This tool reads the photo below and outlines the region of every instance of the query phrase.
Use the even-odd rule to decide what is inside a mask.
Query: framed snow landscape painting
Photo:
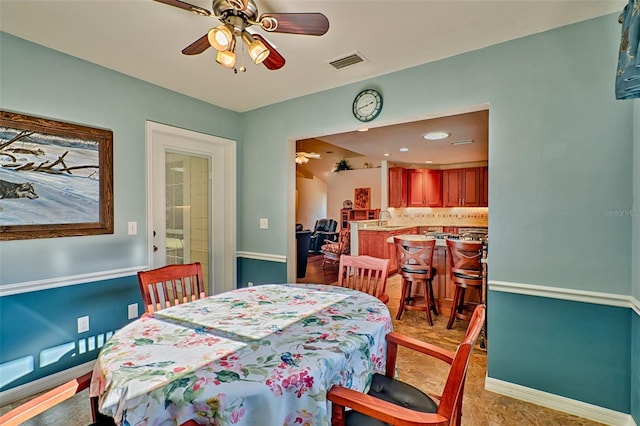
[[[35,117],[0,110],[0,240],[11,240],[106,234],[113,233],[113,131]]]

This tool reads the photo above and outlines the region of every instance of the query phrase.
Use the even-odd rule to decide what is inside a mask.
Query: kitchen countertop
[[[390,237],[385,242],[394,244],[394,238],[396,237],[404,239],[410,241],[424,241],[432,239],[435,239],[435,237],[423,235],[424,234],[404,234],[402,235],[398,235]],[[436,239],[436,246],[446,246],[445,239]]]
[[[384,224],[380,225],[374,224],[363,224],[359,226],[358,230],[377,231],[394,231],[402,229],[408,229],[417,227],[417,225],[388,225]]]

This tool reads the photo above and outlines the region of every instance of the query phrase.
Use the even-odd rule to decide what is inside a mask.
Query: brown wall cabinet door
[[[489,178],[488,173],[488,167],[483,167],[482,170],[482,174],[481,197],[481,201],[480,206],[487,207],[488,207],[488,182]]]
[[[388,201],[389,207],[407,207],[407,170],[400,167],[393,167],[389,169],[389,197]]]
[[[442,194],[442,171],[438,170],[422,169],[409,169],[407,172],[408,188],[408,198],[407,207],[442,207],[443,203]]]
[[[482,201],[482,193],[481,189],[483,181],[483,167],[444,170],[443,175],[443,195],[445,207],[457,207],[461,206],[470,207],[476,207],[485,205]]]

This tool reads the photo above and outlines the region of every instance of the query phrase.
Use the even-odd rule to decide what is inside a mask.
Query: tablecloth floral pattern
[[[100,411],[115,418],[118,424],[127,425],[180,424],[192,419],[202,424],[279,426],[326,425],[330,424],[330,412],[326,394],[331,385],[338,384],[362,391],[367,391],[373,372],[384,372],[386,349],[385,336],[392,328],[388,308],[377,299],[364,293],[338,287],[322,285],[272,284],[235,290],[142,317],[119,330],[103,347],[94,368],[91,396],[99,396]]]

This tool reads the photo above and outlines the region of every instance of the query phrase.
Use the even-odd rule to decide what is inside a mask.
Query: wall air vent
[[[330,65],[337,69],[341,69],[350,66],[363,62],[369,62],[360,52],[355,51],[355,52],[350,53],[329,61]]]

